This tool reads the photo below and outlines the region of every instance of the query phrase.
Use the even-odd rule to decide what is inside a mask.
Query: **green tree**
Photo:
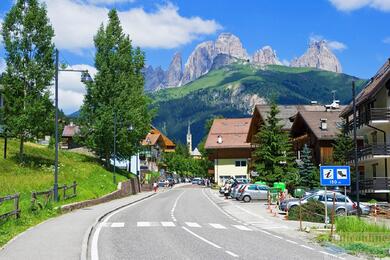
[[[347,135],[346,130],[345,123],[343,123],[342,131],[339,133],[335,141],[333,153],[333,158],[335,162],[341,165],[347,165],[348,161],[349,161],[354,150],[354,143],[352,138]]]
[[[53,121],[52,119],[53,107],[50,100],[50,91],[49,87],[55,74],[54,57],[54,45],[53,43],[54,31],[50,24],[45,6],[37,0],[17,0],[14,5],[5,17],[2,27],[2,33],[6,55],[6,62],[7,66],[4,78],[4,92],[7,109],[4,119],[8,130],[12,135],[20,138],[20,143],[19,156],[23,161],[24,145],[24,141],[28,138],[36,138],[50,131]]]
[[[281,119],[278,118],[279,111],[275,102],[271,101],[271,107],[270,112],[260,130],[255,137],[257,141],[258,145],[253,154],[254,162],[256,170],[259,174],[258,179],[271,183],[279,181],[285,181],[290,187],[296,185],[299,180],[296,167],[295,169],[294,157],[292,151],[292,146],[287,132],[283,131],[280,123]]]
[[[101,25],[94,39],[96,49],[95,60],[95,64],[97,72],[93,82],[87,83],[87,92],[84,103],[81,110],[82,135],[85,139],[85,144],[105,161],[107,169],[110,165],[110,159],[113,155],[114,123],[114,114],[117,118],[117,159],[126,159],[135,153],[140,149],[140,141],[146,134],[150,128],[151,118],[151,114],[148,108],[149,100],[144,93],[144,78],[142,72],[144,65],[144,55],[140,48],[133,48],[130,40],[128,36],[124,34],[116,10],[111,10],[108,15],[109,19],[107,26]]]
[[[301,162],[298,166],[300,178],[300,184],[306,187],[311,187],[309,188],[318,187],[319,185],[319,174],[317,170],[312,161],[312,157],[310,148],[305,144],[301,152]]]

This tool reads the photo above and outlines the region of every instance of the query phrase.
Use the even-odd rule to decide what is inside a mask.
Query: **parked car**
[[[165,185],[165,180],[160,180],[158,183],[159,188],[160,187],[164,187]]]
[[[335,211],[336,215],[344,215],[346,211],[350,214],[357,214],[357,204],[354,202],[347,196],[335,191],[326,191],[326,198],[328,210],[332,210],[333,206],[333,199],[334,193],[336,197],[335,204]],[[301,204],[304,204],[311,200],[315,200],[325,204],[325,190],[320,190],[310,195],[305,197],[301,199]],[[299,199],[290,199],[280,202],[279,209],[283,211],[291,210],[293,208],[299,206]],[[360,208],[362,214],[369,214],[369,209],[365,206],[361,205]]]
[[[231,189],[231,191],[230,196],[234,199],[238,199],[238,197],[240,194],[240,189],[241,189],[247,184],[238,184],[238,185]]]
[[[200,179],[201,178],[193,178],[191,183],[194,184],[198,184],[198,183]]]
[[[251,184],[249,184],[244,186],[240,191],[239,189],[240,194],[239,195],[238,200],[241,200],[245,202],[249,202],[252,200],[267,200],[268,197],[269,187],[265,185]]]

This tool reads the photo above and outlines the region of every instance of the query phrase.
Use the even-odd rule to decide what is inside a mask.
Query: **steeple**
[[[190,120],[188,123],[188,128],[187,135],[186,140],[187,138],[187,146],[189,150],[190,156],[192,152],[192,136],[190,126]]]

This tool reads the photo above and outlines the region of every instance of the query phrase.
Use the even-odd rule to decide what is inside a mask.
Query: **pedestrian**
[[[157,182],[154,182],[153,185],[154,192],[157,192],[158,186]]]
[[[225,184],[224,189],[224,193],[225,199],[228,199],[230,191],[230,183],[227,181]]]

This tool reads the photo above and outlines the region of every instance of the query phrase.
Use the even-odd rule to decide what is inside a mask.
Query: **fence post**
[[[73,183],[73,192],[76,197],[76,194],[77,196],[76,191],[77,184],[75,180]]]
[[[18,193],[16,193],[16,196],[14,200],[14,204],[16,212],[16,218],[17,220],[20,216],[19,206],[19,202],[20,194]]]
[[[63,198],[65,201],[67,197],[66,196],[67,185],[65,184],[64,183],[63,190]]]
[[[302,231],[302,211],[301,196],[299,199],[299,215],[300,227],[300,231]]]

